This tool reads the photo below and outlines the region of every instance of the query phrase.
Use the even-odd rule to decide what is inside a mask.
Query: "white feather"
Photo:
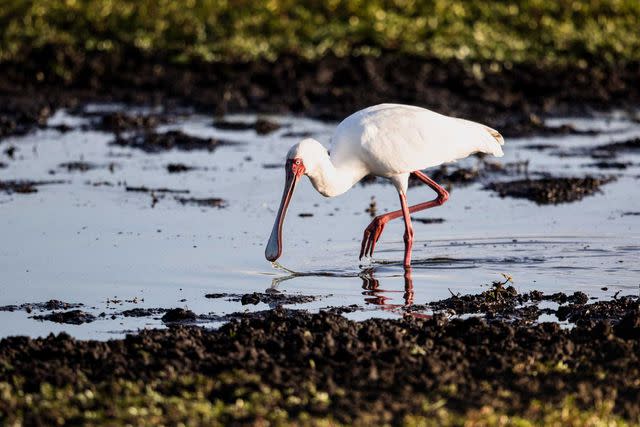
[[[343,120],[337,127],[332,139],[331,158],[334,165],[338,167],[345,163],[352,163],[355,157],[366,165],[369,172],[375,175],[390,177],[399,174],[404,174],[464,158],[475,152],[489,153],[499,157],[503,155],[501,145],[505,143],[502,137],[497,131],[484,125],[470,121],[446,116],[420,107],[396,104],[382,104],[361,110]]]

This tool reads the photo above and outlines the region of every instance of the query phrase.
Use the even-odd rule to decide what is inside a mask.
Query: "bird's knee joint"
[[[405,232],[404,237],[405,244],[406,243],[410,243],[414,240],[413,239],[414,234],[412,229],[411,231],[407,232]]]
[[[439,195],[437,200],[440,205],[444,204],[449,198],[449,193],[445,190],[443,189],[441,193]]]

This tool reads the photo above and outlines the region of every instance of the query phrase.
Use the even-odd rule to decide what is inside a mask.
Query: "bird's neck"
[[[366,171],[356,165],[342,165],[336,166],[327,155],[312,172],[308,172],[307,175],[310,179],[315,189],[325,197],[333,197],[341,194],[349,190],[352,186],[366,175]]]

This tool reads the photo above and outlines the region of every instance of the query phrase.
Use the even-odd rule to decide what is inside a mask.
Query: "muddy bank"
[[[587,113],[593,108],[636,105],[640,99],[638,64],[612,69],[559,67],[551,69],[532,65],[522,65],[496,70],[489,64],[480,64],[472,70],[457,61],[444,61],[386,53],[379,57],[358,57],[338,58],[331,56],[312,61],[293,56],[284,56],[273,62],[263,60],[246,63],[221,63],[181,65],[171,64],[160,58],[148,58],[132,51],[126,60],[100,55],[79,60],[72,81],[60,81],[48,73],[41,79],[47,58],[31,59],[32,63],[4,64],[6,71],[0,79],[0,136],[24,133],[36,126],[43,126],[46,119],[58,106],[75,106],[84,101],[118,101],[137,104],[164,105],[172,109],[187,105],[211,113],[241,112],[300,113],[313,117],[337,120],[363,107],[384,102],[399,102],[425,106],[444,113],[481,121],[500,130],[507,137],[533,133],[581,133],[574,128],[563,126],[552,128],[545,127],[541,117],[549,113]],[[126,117],[116,114],[104,117],[98,125],[113,131],[148,129],[163,121],[162,117]],[[253,128],[260,133],[268,133],[276,128],[277,124],[258,121],[240,126]]]
[[[410,418],[452,420],[460,416],[481,417],[482,412],[524,417],[540,421],[561,408],[579,418],[600,407],[596,416],[638,422],[640,415],[640,312],[635,308],[610,321],[591,321],[568,330],[550,323],[527,326],[519,322],[488,321],[480,319],[448,320],[440,315],[430,319],[370,320],[358,323],[330,313],[309,314],[278,309],[236,320],[215,331],[183,326],[162,330],[151,330],[109,342],[77,341],[64,334],[41,339],[11,338],[0,340],[0,376],[4,378],[0,412],[5,422],[20,419],[29,424],[63,420],[81,422],[90,416],[132,421],[137,418],[127,410],[134,400],[140,414],[159,406],[158,419],[188,422],[217,421],[224,424],[329,419],[342,423],[367,422],[377,424]],[[84,395],[91,390],[90,411],[76,396]]]
[[[488,185],[484,188],[497,192],[500,197],[510,197],[527,199],[535,202],[538,204],[554,204],[574,202],[590,195],[600,192],[601,186],[615,180],[615,177],[599,177],[587,176],[582,178],[568,177],[563,177],[517,180],[505,182],[495,182]]]

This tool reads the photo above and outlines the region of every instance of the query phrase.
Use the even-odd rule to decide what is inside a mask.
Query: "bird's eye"
[[[299,159],[295,161],[295,164],[299,165],[301,163]]]

